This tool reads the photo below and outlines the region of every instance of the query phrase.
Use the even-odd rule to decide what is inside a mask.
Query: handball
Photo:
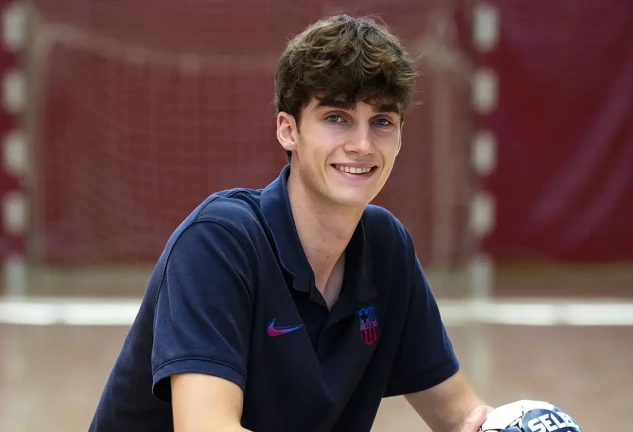
[[[574,420],[567,414],[557,407],[547,402],[527,400],[521,400],[515,402],[500,406],[489,413],[485,421],[479,430],[481,432],[582,432],[582,430]]]

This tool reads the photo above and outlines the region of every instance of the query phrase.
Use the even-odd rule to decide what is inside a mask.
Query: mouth
[[[339,172],[349,177],[350,176],[353,178],[365,178],[369,177],[376,171],[377,167],[375,166],[355,166],[334,164],[333,163],[332,167]]]

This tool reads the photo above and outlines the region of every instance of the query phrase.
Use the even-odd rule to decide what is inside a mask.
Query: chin
[[[371,198],[367,195],[353,194],[338,194],[330,197],[331,201],[337,204],[337,205],[354,208],[363,208],[371,202]]]

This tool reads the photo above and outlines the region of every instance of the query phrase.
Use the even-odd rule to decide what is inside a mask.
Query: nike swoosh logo
[[[267,334],[270,336],[275,337],[283,335],[297,330],[303,327],[303,324],[291,326],[283,327],[275,327],[276,319],[273,319],[269,324],[267,328]]]

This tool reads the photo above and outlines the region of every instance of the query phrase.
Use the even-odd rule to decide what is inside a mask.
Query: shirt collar
[[[288,177],[290,173],[290,166],[286,165],[281,171],[279,177],[266,187],[261,193],[261,206],[263,214],[271,231],[277,251],[279,260],[283,268],[291,276],[294,288],[300,291],[309,292],[311,286],[314,282],[314,275],[301,244],[293,217],[288,194]],[[368,241],[362,217],[348,245],[346,254],[345,279],[353,283],[357,299],[362,302],[377,296],[373,281],[373,276],[371,270],[371,259]]]

